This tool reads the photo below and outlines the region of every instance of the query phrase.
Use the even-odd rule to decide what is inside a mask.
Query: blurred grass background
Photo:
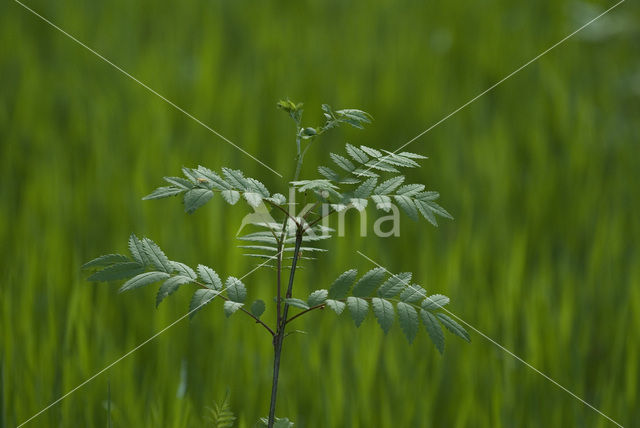
[[[298,293],[326,286],[346,268],[370,269],[372,265],[354,252],[358,249],[394,271],[412,270],[419,284],[452,297],[451,310],[625,426],[640,426],[640,279],[639,164],[640,60],[638,56],[640,7],[629,1],[408,147],[431,158],[412,177],[443,193],[442,203],[457,218],[436,228],[404,219],[399,239],[358,238],[355,218],[349,235],[329,242],[330,252],[299,274]],[[243,275],[254,263],[240,255],[233,238],[245,209],[213,201],[189,218],[175,199],[142,203],[141,198],[182,166],[235,167],[262,180],[273,191],[285,191],[278,177],[157,98],[13,2],[0,4],[0,324],[0,426],[12,428],[186,312],[190,295],[186,288],[154,309],[154,287],[119,296],[116,285],[91,285],[79,268],[82,263],[105,252],[124,251],[131,231],[155,239],[173,260],[210,265],[223,275]],[[393,150],[614,3],[488,1],[484,2],[342,1],[256,2],[199,0],[174,4],[146,1],[29,0],[28,5],[289,178],[294,170],[291,121],[275,109],[276,100],[287,97],[306,103],[306,124],[319,123],[321,103],[367,110],[377,121],[365,131],[337,130],[311,151],[302,174],[315,178],[315,165],[327,163],[327,151],[341,151],[345,141]],[[348,317],[317,312],[296,325],[310,334],[291,336],[286,342],[277,414],[290,417],[300,427],[470,427],[569,426],[606,427],[614,425],[474,333],[470,346],[450,335],[442,358],[424,333],[409,347],[397,326],[385,337],[372,318],[357,330]],[[107,426],[107,390],[110,383],[113,427],[206,427],[206,409],[229,388],[239,427],[249,427],[268,410],[272,359],[270,339],[240,315],[229,320],[213,304],[191,322],[182,322],[30,423],[34,427]],[[245,279],[252,296],[266,299],[274,285],[271,272],[262,270]]]

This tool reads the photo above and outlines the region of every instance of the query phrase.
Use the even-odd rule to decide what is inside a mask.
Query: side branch
[[[290,323],[290,322],[299,317],[307,313],[316,309],[322,309],[326,306],[326,302],[321,304],[317,305],[303,311],[293,316],[286,321],[286,324]]]
[[[273,336],[275,336],[275,332],[265,323],[253,314],[242,307],[241,306],[240,311],[241,311],[249,316],[254,319],[256,323],[261,325]],[[199,282],[195,281],[193,281],[195,284],[204,289],[210,289],[210,288]],[[219,294],[215,297],[220,297],[221,299],[225,301],[229,301],[229,299],[221,294]]]

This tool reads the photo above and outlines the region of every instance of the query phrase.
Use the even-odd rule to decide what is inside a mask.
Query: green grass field
[[[345,269],[374,267],[356,253],[357,249],[395,272],[411,270],[417,283],[452,297],[450,310],[627,428],[640,426],[640,134],[638,126],[640,109],[640,7],[630,0],[407,147],[430,158],[414,177],[442,193],[442,204],[456,217],[437,228],[403,218],[400,238],[358,237],[355,214],[348,235],[328,242],[329,253],[299,273],[299,293],[328,286]],[[215,200],[188,217],[177,200],[140,201],[168,175],[176,175],[181,166],[236,167],[284,194],[278,177],[24,9],[14,1],[0,4],[0,427],[14,427],[185,313],[192,293],[182,290],[155,310],[155,287],[118,295],[116,285],[89,284],[79,266],[100,254],[124,250],[131,232],[153,238],[171,257],[193,265],[204,262],[225,275],[242,275],[255,265],[236,248],[235,234],[244,210]],[[288,178],[294,169],[291,121],[274,107],[284,97],[305,102],[307,123],[321,122],[320,103],[365,109],[377,119],[366,131],[337,130],[310,151],[302,176],[316,178],[315,166],[327,163],[328,151],[340,151],[345,141],[394,150],[601,12],[614,3],[490,1],[486,2],[338,1],[261,2],[202,0],[169,4],[150,1],[29,1],[25,3]],[[448,334],[445,355],[440,356],[424,331],[410,347],[396,324],[386,337],[371,317],[357,330],[350,319],[326,312],[314,313],[296,325],[309,333],[286,339],[277,415],[290,417],[300,427],[611,427],[615,425],[472,331],[471,345]],[[206,427],[206,408],[229,391],[239,427],[250,427],[268,411],[272,357],[271,341],[257,326],[239,316],[227,320],[215,302],[190,322],[182,322],[36,418],[25,427],[106,427],[109,384],[112,427]],[[252,296],[266,299],[274,285],[271,273],[262,269],[244,280]]]

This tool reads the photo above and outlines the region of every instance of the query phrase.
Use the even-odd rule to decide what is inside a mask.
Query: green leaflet
[[[326,301],[326,305],[334,311],[339,315],[343,312],[346,305],[345,303],[340,301],[329,299],[327,300]]]
[[[330,168],[329,167],[319,166],[317,171],[327,179],[329,180],[338,182],[340,180],[340,176],[334,171]]]
[[[372,193],[376,187],[377,182],[377,178],[370,178],[366,180],[355,189],[353,196],[356,198],[368,198]]]
[[[341,122],[345,122],[359,129],[363,129],[365,124],[371,123],[372,119],[371,115],[363,111],[355,109],[344,109],[335,111],[335,119]]]
[[[189,283],[193,281],[193,279],[187,276],[180,275],[176,275],[167,279],[161,286],[156,296],[156,308],[160,304],[162,300],[177,290],[181,285]]]
[[[388,301],[384,299],[380,298],[374,297],[371,302],[372,302],[373,312],[376,317],[379,324],[383,330],[385,334],[389,331],[393,323],[395,316],[393,305]]]
[[[196,184],[198,183],[198,180],[199,174],[197,174],[193,171],[190,169],[186,167],[182,167],[181,170],[183,174],[191,183]]]
[[[262,198],[270,198],[270,193],[266,187],[263,183],[251,177],[244,178],[248,184],[248,190],[258,194]]]
[[[347,297],[347,305],[354,321],[358,328],[367,316],[369,306],[367,301],[363,299],[356,297]]]
[[[293,306],[304,310],[309,309],[309,305],[307,303],[300,299],[294,298],[286,298],[284,299],[283,299],[285,303],[291,306]]]
[[[147,265],[150,263],[149,259],[145,253],[144,246],[143,242],[133,234],[131,234],[128,243],[129,250],[134,260],[135,260],[142,265]]]
[[[420,160],[428,159],[428,157],[421,155],[409,152],[402,152],[398,154],[398,155],[403,157],[417,159],[422,159]]]
[[[221,281],[217,273],[211,268],[201,264],[199,264],[197,268],[199,276],[207,287],[211,289],[217,290],[221,290],[223,286]]]
[[[229,168],[222,168],[223,173],[228,183],[230,183],[233,188],[244,191],[249,187],[248,183],[245,178],[242,172],[238,170],[234,170]]]
[[[442,313],[437,313],[436,316],[449,331],[454,334],[458,336],[468,342],[470,342],[470,337],[467,331],[454,320],[448,316]]]
[[[81,266],[81,269],[87,269],[93,267],[99,267],[108,266],[117,263],[124,262],[128,262],[129,258],[126,256],[118,254],[107,254],[109,255],[104,255],[90,261]]]
[[[196,210],[208,202],[213,196],[213,191],[206,189],[199,188],[195,188],[187,191],[184,195],[184,207],[186,213],[191,214]]]
[[[392,276],[383,283],[378,290],[378,296],[385,298],[391,298],[395,296],[399,293],[408,285],[410,281],[412,276],[412,272],[404,272]]]
[[[243,194],[244,197],[247,202],[251,207],[256,208],[262,203],[262,197],[260,194],[252,192],[247,192]]]
[[[350,144],[346,144],[346,150],[349,155],[357,162],[361,164],[363,164],[369,161],[369,158],[366,153],[362,150]]]
[[[174,270],[175,271],[182,275],[190,278],[193,280],[197,279],[197,275],[196,274],[191,267],[183,263],[174,261],[170,261],[173,266]]]
[[[144,272],[144,267],[136,262],[122,262],[124,263],[119,263],[109,266],[102,270],[94,273],[87,278],[88,281],[110,281],[130,278],[143,272]]]
[[[299,192],[304,192],[308,190],[328,190],[337,189],[337,187],[328,180],[324,179],[317,179],[313,180],[308,180],[294,181],[289,183],[297,188]]]
[[[196,312],[209,303],[220,293],[216,290],[204,289],[196,290],[190,302],[189,311],[189,318],[193,318]]]
[[[328,291],[324,289],[320,289],[315,291],[310,294],[307,300],[307,303],[309,307],[311,307],[319,305],[323,303],[324,303],[328,296]]]
[[[397,203],[404,212],[413,220],[417,220],[418,218],[417,211],[412,199],[410,197],[403,195],[395,195],[394,198]]]
[[[415,205],[420,213],[421,213],[426,220],[434,226],[438,228],[438,224],[435,216],[432,211],[428,205],[425,201],[415,199]]]
[[[151,240],[147,238],[143,238],[142,242],[143,246],[144,253],[147,257],[150,262],[154,266],[160,271],[168,273],[172,273],[174,270],[174,266],[169,260],[164,253],[156,243]]]
[[[425,191],[415,196],[415,199],[426,201],[432,201],[437,200],[440,196],[438,192],[434,191]]]
[[[354,171],[355,167],[351,161],[344,157],[340,155],[334,153],[330,153],[330,156],[333,161],[341,168],[348,172]]]
[[[247,291],[243,283],[238,279],[232,276],[229,276],[226,281],[226,287],[228,298],[232,301],[242,303],[245,301],[247,295]]]
[[[425,187],[425,185],[421,184],[408,184],[399,188],[396,192],[397,195],[412,196],[413,196],[423,191]]]
[[[164,187],[160,187],[156,188],[153,192],[143,197],[142,200],[147,200],[167,198],[168,197],[177,195],[185,191],[185,189],[173,186],[166,186]]]
[[[205,178],[209,180],[209,186],[214,189],[222,191],[222,190],[226,190],[232,187],[218,175],[212,171],[207,168],[199,165],[197,171]]]
[[[449,303],[450,299],[446,296],[440,294],[436,294],[426,298],[422,303],[421,307],[426,310],[433,311],[441,308]]]
[[[355,285],[352,292],[353,296],[360,297],[365,297],[370,296],[382,281],[385,275],[385,269],[377,267],[371,270],[364,274],[361,278]]]
[[[163,177],[164,180],[173,185],[179,188],[186,190],[190,189],[193,187],[193,183],[190,181],[186,179],[179,177]]]
[[[383,195],[372,195],[371,197],[372,201],[376,204],[376,208],[382,210],[386,212],[388,212],[392,209],[391,204],[391,199],[389,196]]]
[[[351,205],[357,209],[359,211],[363,211],[366,207],[368,204],[368,199],[352,198],[350,200]]]
[[[266,307],[265,302],[259,299],[253,302],[250,309],[251,314],[258,318],[265,312]]]
[[[448,213],[445,209],[435,202],[431,200],[429,200],[423,199],[430,208],[433,211],[437,214],[441,216],[449,219],[453,219],[453,218],[450,213]]]
[[[225,315],[227,318],[229,317],[243,306],[243,303],[236,302],[228,300],[230,301],[224,301],[224,305],[223,307]]]
[[[152,271],[154,272],[148,272],[142,273],[132,278],[125,283],[119,290],[119,292],[122,292],[142,287],[165,279],[169,278],[170,275],[165,272]]]
[[[375,149],[367,147],[368,146],[361,145],[360,148],[362,150],[370,156],[377,158],[381,157],[383,155],[382,152],[379,151]]]
[[[328,297],[332,299],[341,299],[346,297],[352,284],[354,282],[358,272],[356,269],[350,269],[339,276],[334,282],[331,286],[328,293]]]
[[[409,303],[415,303],[425,298],[426,296],[426,290],[418,285],[414,284],[409,286],[401,293],[400,298],[401,301]]]
[[[374,193],[378,195],[386,195],[390,194],[399,186],[404,182],[405,178],[404,176],[397,176],[383,182],[375,188]]]
[[[277,193],[266,199],[276,204],[277,205],[284,205],[286,202],[286,197],[283,195],[279,193]]]
[[[385,162],[394,165],[402,167],[412,168],[419,167],[419,164],[410,158],[405,157],[385,150],[383,150],[387,155],[383,158]]]
[[[397,307],[399,324],[407,339],[410,344],[412,343],[416,336],[418,329],[419,325],[419,321],[417,312],[413,306],[403,302],[398,302],[396,306]]]
[[[240,193],[238,191],[234,190],[226,190],[221,192],[221,195],[225,201],[231,205],[235,204],[239,201],[240,197]]]
[[[444,350],[445,343],[444,336],[442,329],[436,317],[428,311],[421,309],[420,314],[423,322],[431,339],[440,353],[442,354]]]

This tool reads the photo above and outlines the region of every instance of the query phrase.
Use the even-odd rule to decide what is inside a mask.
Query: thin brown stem
[[[327,303],[323,303],[309,308],[289,318],[286,322],[286,324],[288,324],[295,319],[307,313],[316,309],[324,309]]]

